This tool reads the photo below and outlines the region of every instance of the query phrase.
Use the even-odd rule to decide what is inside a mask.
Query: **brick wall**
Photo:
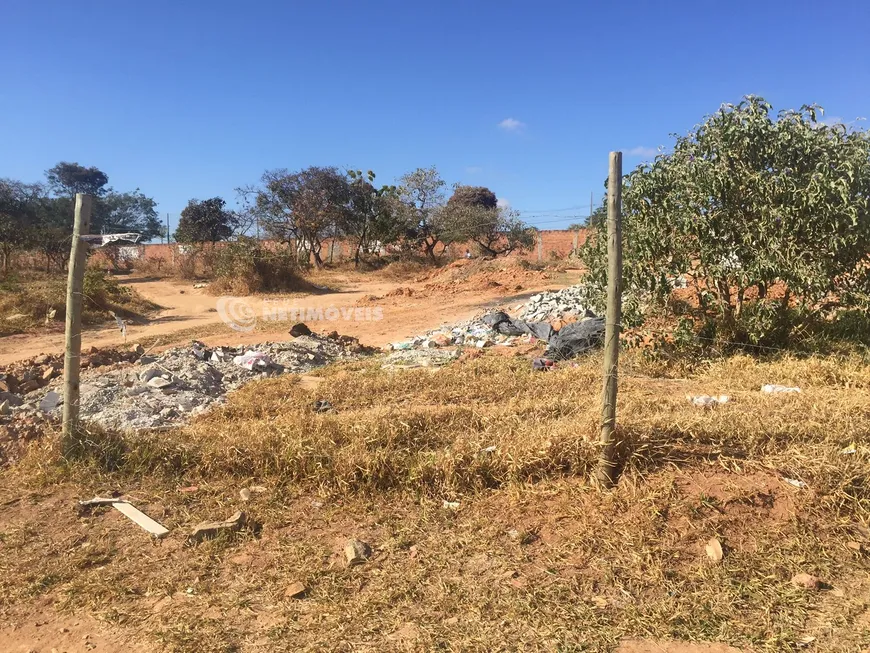
[[[566,230],[542,230],[538,232],[541,241],[540,249],[537,243],[530,250],[512,255],[522,257],[530,261],[539,261],[539,252],[542,261],[565,259],[575,247],[583,244],[587,236],[587,230],[572,231]],[[149,259],[162,259],[169,264],[177,256],[178,244],[147,244],[141,246],[141,257]],[[335,244],[334,257],[336,261],[348,260],[352,257],[355,250],[353,243],[345,239],[337,239]],[[453,243],[448,247],[447,254],[448,258],[457,258],[463,256],[467,250],[475,251],[473,243]],[[321,253],[322,260],[328,260],[333,239],[325,239]],[[264,241],[265,246],[273,245],[267,241]],[[223,244],[219,243],[215,246],[219,248]]]

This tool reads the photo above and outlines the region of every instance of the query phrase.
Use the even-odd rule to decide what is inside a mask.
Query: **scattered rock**
[[[302,583],[298,581],[294,581],[285,589],[284,596],[287,598],[303,598],[307,591],[307,587]]]
[[[792,585],[807,590],[817,590],[821,588],[822,584],[821,580],[816,576],[805,573],[800,573],[793,576],[791,580]]]
[[[244,512],[239,511],[225,521],[207,522],[203,522],[196,526],[188,538],[189,543],[194,544],[216,536],[221,532],[235,532],[241,529],[245,525],[246,516]]]
[[[48,413],[55,409],[61,403],[62,397],[57,391],[49,391],[42,399],[39,404],[39,408],[43,413]]]
[[[359,540],[350,539],[344,548],[344,552],[348,567],[364,564],[371,556],[372,552],[370,545]]]
[[[35,365],[45,365],[49,360],[49,356],[45,354],[41,354],[33,358],[32,363]]]
[[[168,380],[160,376],[156,376],[148,380],[147,385],[153,388],[162,389],[172,386],[174,382],[172,380]]]
[[[294,337],[305,336],[310,336],[312,333],[310,329],[306,324],[302,323],[297,323],[290,328],[289,334]]]
[[[251,490],[248,488],[242,488],[239,492],[241,500],[244,501],[249,501],[251,498]]]
[[[26,381],[21,385],[19,390],[22,394],[26,394],[34,391],[39,389],[42,384],[35,379],[31,379]]]
[[[714,563],[718,563],[722,561],[724,554],[720,541],[716,538],[711,538],[706,545],[705,550],[707,555]]]
[[[326,400],[317,400],[314,405],[314,413],[323,413],[332,411],[334,408],[330,402]]]

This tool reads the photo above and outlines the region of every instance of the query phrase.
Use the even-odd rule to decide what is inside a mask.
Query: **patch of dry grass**
[[[52,440],[0,479],[5,494],[28,492],[3,510],[0,553],[0,610],[11,619],[38,596],[54,596],[66,610],[86,609],[120,628],[146,629],[169,651],[324,650],[611,650],[622,636],[714,640],[771,651],[799,650],[802,637],[817,637],[809,650],[858,651],[870,644],[870,581],[867,480],[870,469],[870,370],[857,359],[784,359],[762,363],[743,357],[730,358],[685,379],[650,379],[628,359],[620,387],[619,420],[629,451],[624,478],[613,493],[601,493],[584,482],[598,452],[594,442],[599,418],[600,358],[548,373],[532,373],[527,360],[492,356],[441,369],[385,372],[369,361],[324,369],[317,388],[289,377],[255,383],[232,395],[227,405],[185,428],[152,436],[109,437],[90,446],[105,454],[99,463],[86,451],[75,462],[59,463]],[[73,498],[120,489],[173,531],[159,546],[149,546],[138,529],[113,511],[79,519],[71,508]],[[244,507],[260,529],[192,547],[184,546],[184,533],[200,520],[224,518]],[[369,541],[376,551],[370,563],[347,569],[340,550],[349,536]],[[733,401],[712,412],[692,407],[685,394],[730,394]],[[798,571],[816,574],[829,584],[827,591],[807,592],[788,583]],[[716,535],[725,547],[725,559],[717,566],[705,558],[704,543]],[[801,386],[800,395],[762,395],[759,387],[770,382]],[[284,589],[296,579],[310,588],[303,600],[284,597]],[[260,484],[267,489],[243,504],[237,489]],[[316,399],[327,399],[336,409],[328,414],[313,413]],[[804,481],[804,490],[788,484],[784,478]],[[457,510],[444,509],[443,500],[459,502]],[[841,454],[853,442],[858,452]]]
[[[45,275],[22,279],[7,279],[0,283],[0,337],[31,330],[40,327],[62,328],[66,309],[66,276],[59,274],[54,276]],[[113,319],[110,312],[114,312],[122,318],[137,317],[160,308],[141,296],[132,288],[120,285],[116,279],[106,276],[102,270],[88,269],[85,274],[82,319],[85,325],[101,324]],[[6,318],[16,315],[21,316],[13,321]]]

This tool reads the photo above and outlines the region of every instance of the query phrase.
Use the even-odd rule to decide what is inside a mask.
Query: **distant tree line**
[[[227,210],[224,199],[192,200],[182,212],[175,238],[180,243],[200,243],[227,240],[249,231],[255,223],[266,237],[295,248],[300,261],[313,261],[318,268],[325,264],[324,242],[336,238],[348,239],[353,243],[355,264],[380,254],[387,246],[399,251],[419,251],[436,264],[451,243],[474,243],[482,255],[495,256],[533,246],[534,230],[521,221],[517,212],[499,206],[495,194],[488,188],[456,185],[448,198],[445,183],[435,167],[419,168],[402,176],[394,185],[377,185],[375,172],[314,166],[297,171],[279,169],[266,171],[258,184],[238,189],[242,206],[240,210]]]
[[[4,273],[8,272],[13,258],[17,252],[24,250],[38,251],[44,256],[46,270],[62,268],[69,255],[70,247],[69,238],[72,232],[75,194],[81,192],[95,197],[91,220],[91,233],[112,233],[133,232],[141,234],[146,241],[164,233],[156,211],[156,202],[137,189],[127,192],[119,192],[110,187],[108,174],[95,167],[86,167],[77,163],[61,162],[45,172],[45,181],[32,183],[0,178],[0,254]]]
[[[447,185],[435,167],[419,168],[402,176],[394,184],[378,185],[373,171],[313,166],[296,171],[280,169],[266,171],[258,184],[238,189],[240,209],[231,210],[223,198],[191,199],[181,214],[174,238],[184,244],[215,243],[249,235],[254,230],[272,240],[294,247],[297,259],[321,267],[325,261],[324,243],[337,237],[352,242],[355,265],[386,251],[418,252],[436,264],[451,243],[471,244],[483,256],[498,256],[534,245],[534,230],[522,221],[516,211],[500,206],[495,193],[488,188],[455,184],[448,195]],[[143,241],[168,235],[158,219],[155,201],[137,190],[122,193],[109,186],[109,176],[98,168],[63,161],[46,171],[43,182],[32,183],[0,178],[0,254],[4,271],[8,271],[15,254],[24,250],[42,253],[46,270],[62,269],[69,254],[76,192],[95,197],[90,233],[137,232]]]

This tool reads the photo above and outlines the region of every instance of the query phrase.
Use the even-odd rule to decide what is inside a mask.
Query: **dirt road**
[[[253,296],[241,298],[246,314],[255,317],[256,325],[252,331],[237,331],[226,325],[218,309],[218,299],[188,282],[132,276],[121,281],[163,308],[142,322],[128,324],[127,343],[159,338],[158,350],[192,339],[199,339],[210,344],[240,344],[285,339],[292,323],[289,319],[265,320],[264,315],[274,315],[274,309],[318,310],[337,309],[338,319],[318,321],[303,320],[315,331],[335,331],[357,337],[365,344],[379,346],[416,334],[444,323],[466,319],[483,307],[507,303],[518,303],[539,290],[563,287],[577,278],[567,274],[510,293],[506,287],[480,288],[473,292],[412,294],[392,297],[387,295],[399,288],[421,289],[423,284],[406,281],[385,281],[338,273],[324,280],[337,289],[315,294]],[[63,352],[64,334],[60,329],[49,333],[13,335],[0,339],[0,366],[43,353]],[[84,330],[82,338],[82,349],[124,345],[124,338],[115,325]]]

